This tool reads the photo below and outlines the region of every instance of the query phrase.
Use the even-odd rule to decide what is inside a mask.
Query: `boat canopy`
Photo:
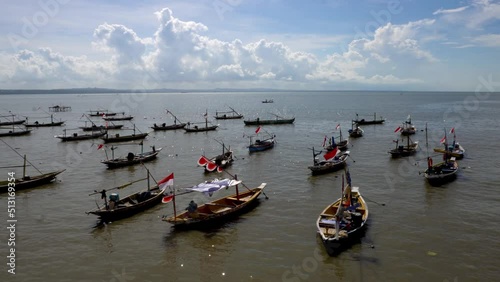
[[[213,192],[215,192],[224,188],[226,188],[240,184],[243,181],[236,180],[224,179],[218,180],[220,179],[214,179],[214,180],[201,183],[197,185],[190,188],[186,188],[186,190],[205,193],[204,194],[207,196],[212,196]]]

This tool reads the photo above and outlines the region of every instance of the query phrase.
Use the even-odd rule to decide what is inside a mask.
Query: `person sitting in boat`
[[[188,216],[193,217],[196,215],[196,211],[198,207],[196,203],[195,204],[194,200],[191,200],[188,206],[185,210],[187,210],[188,214]]]
[[[155,127],[156,129],[157,125],[155,122],[153,126],[154,127]]]
[[[163,122],[162,127],[166,127],[166,123],[164,123]]]

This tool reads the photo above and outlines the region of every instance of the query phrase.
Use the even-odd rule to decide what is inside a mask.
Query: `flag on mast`
[[[257,134],[260,132],[261,128],[261,126],[259,126],[255,131],[256,135]]]
[[[164,178],[158,182],[158,187],[163,190],[164,188],[168,186],[172,186],[174,183],[174,173],[171,173],[171,174]]]

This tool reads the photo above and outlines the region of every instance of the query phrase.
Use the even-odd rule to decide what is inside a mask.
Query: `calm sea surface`
[[[73,107],[71,112],[57,113],[56,118],[66,119],[66,127],[36,128],[29,136],[1,138],[45,173],[63,167],[67,169],[54,184],[16,193],[16,275],[7,274],[7,194],[0,194],[1,281],[422,281],[497,281],[500,274],[500,206],[500,168],[498,151],[500,95],[487,93],[314,92],[272,93],[214,93],[70,95],[0,95],[0,113],[12,112],[42,122],[48,107],[58,104]],[[85,124],[82,114],[98,107],[133,114],[136,127],[143,132],[151,131],[144,144],[145,151],[152,145],[163,148],[158,159],[147,164],[157,181],[174,171],[176,188],[188,187],[210,179],[196,163],[201,154],[213,157],[222,151],[217,139],[234,150],[236,160],[228,172],[236,174],[251,188],[265,181],[268,200],[262,198],[254,210],[219,228],[208,231],[174,231],[170,224],[161,221],[161,216],[172,214],[172,204],[161,204],[136,216],[96,228],[96,217],[85,213],[102,203],[99,197],[88,195],[97,189],[108,189],[145,176],[145,168],[138,166],[109,170],[100,161],[106,158],[103,150],[97,150],[98,140],[63,143],[53,136]],[[338,135],[334,128],[340,123],[345,137],[356,113],[369,120],[375,112],[387,119],[384,125],[364,125],[365,136],[351,141],[349,166],[353,183],[369,201],[370,217],[367,231],[361,242],[336,257],[328,257],[316,233],[315,220],[324,207],[340,197],[341,172],[312,177],[307,167],[313,163],[311,147],[320,148],[325,135]],[[249,118],[271,118],[273,114],[297,117],[294,125],[270,125],[263,128],[276,135],[277,144],[273,150],[250,155],[246,147],[255,127],[244,125],[243,120],[211,120],[221,126],[215,132],[187,134],[182,131],[151,132],[153,123],[174,123],[164,110],[169,109],[182,121],[200,122],[207,109],[210,117],[217,111],[228,110],[228,105]],[[419,173],[425,169],[426,141],[424,129],[428,123],[430,155],[446,131],[455,126],[458,141],[466,148],[466,157],[459,162],[460,170],[457,180],[442,187],[430,187]],[[411,138],[420,142],[421,151],[413,158],[391,159],[388,153],[399,136],[393,132],[410,115],[419,132]],[[0,143],[0,167],[22,165],[22,158],[4,144]],[[199,203],[212,199],[190,194],[177,200],[178,209],[183,209],[192,198]],[[116,156],[140,151],[140,145],[118,146]],[[144,181],[118,191],[123,196],[146,187]],[[21,175],[22,169],[1,168],[1,180],[12,170]],[[265,99],[275,99],[273,104],[260,103]],[[223,190],[216,198],[235,191]],[[31,166],[27,172],[33,175],[37,173]],[[133,128],[133,123],[125,122],[126,127]]]

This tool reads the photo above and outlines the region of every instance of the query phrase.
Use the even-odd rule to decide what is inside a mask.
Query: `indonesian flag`
[[[338,149],[338,147],[335,147],[333,150],[328,152],[324,154],[324,159],[327,161],[333,158],[337,155]]]
[[[440,141],[441,145],[442,144],[446,142],[446,137],[447,136],[443,137]]]
[[[396,133],[401,131],[402,129],[402,127],[398,126],[400,127],[398,127],[393,131]]]
[[[257,134],[260,132],[261,128],[261,126],[259,126],[255,131],[256,135]]]
[[[451,127],[450,134],[451,134],[455,132],[454,126],[452,129]]]
[[[171,174],[164,178],[160,181],[158,183],[158,187],[163,190],[166,186],[172,186],[174,183],[174,173],[171,173]]]
[[[327,136],[325,135],[322,147],[325,147],[327,138]]]
[[[336,127],[335,129],[338,130],[340,127],[340,122]]]
[[[166,195],[168,196],[164,196],[162,199],[162,203],[167,203],[173,200],[174,195]]]
[[[101,150],[99,149],[103,148],[104,144],[99,144],[97,148],[97,150]]]
[[[106,118],[106,114],[104,112],[102,115],[102,118]]]

